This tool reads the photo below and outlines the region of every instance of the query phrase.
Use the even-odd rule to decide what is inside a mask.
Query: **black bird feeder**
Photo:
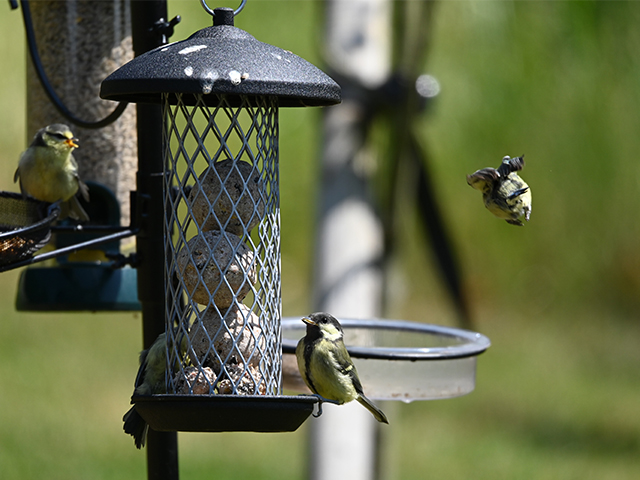
[[[105,79],[101,87],[101,98],[137,103],[161,103],[163,112],[164,198],[164,231],[165,267],[167,361],[166,394],[132,397],[137,409],[155,431],[293,431],[311,414],[316,400],[312,397],[282,396],[282,372],[278,115],[279,107],[325,106],[340,103],[340,87],[330,77],[293,53],[259,41],[234,25],[235,11],[227,8],[213,9],[214,24],[181,41],[156,48],[135,58]]]

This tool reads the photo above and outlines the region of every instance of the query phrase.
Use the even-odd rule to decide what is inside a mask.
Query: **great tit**
[[[14,175],[14,182],[19,181],[21,191],[24,196],[29,195],[38,200],[50,203],[61,202],[61,219],[67,216],[82,221],[88,221],[89,217],[80,204],[76,196],[78,190],[85,200],[89,202],[89,194],[88,187],[79,179],[77,164],[72,154],[73,149],[78,148],[78,139],[74,137],[69,127],[63,124],[54,124],[43,128],[38,131],[28,149],[21,154],[18,167]]]
[[[467,183],[474,188],[481,191],[486,208],[497,217],[505,220],[512,225],[523,226],[520,217],[524,216],[525,220],[529,220],[531,212],[531,189],[516,172],[524,168],[524,154],[523,156],[510,158],[508,155],[504,157],[498,169],[486,168],[479,170],[467,176]]]
[[[338,320],[328,313],[318,312],[301,319],[306,325],[306,335],[297,343],[296,356],[299,370],[304,381],[311,391],[325,400],[341,404],[356,400],[371,412],[377,421],[389,424],[385,414],[364,395],[362,386],[355,367],[343,342],[343,330]]]
[[[149,395],[166,393],[165,380],[165,374],[167,362],[166,351],[167,346],[166,337],[166,333],[161,333],[148,350],[143,350],[140,354],[140,366],[136,377],[134,395]],[[145,445],[148,430],[149,426],[136,409],[135,405],[127,411],[123,417],[124,424],[123,428],[126,433],[132,435],[134,439],[136,447],[139,449]],[[179,355],[183,361],[186,353],[187,343],[187,336],[181,333],[180,338],[180,350]],[[172,370],[177,370],[177,361]]]

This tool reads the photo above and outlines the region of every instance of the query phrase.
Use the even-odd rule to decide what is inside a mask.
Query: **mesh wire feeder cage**
[[[165,247],[169,260],[166,264],[167,292],[166,318],[169,344],[176,345],[171,354],[180,358],[178,372],[168,379],[168,392],[179,394],[215,394],[273,395],[281,393],[281,348],[280,235],[278,169],[278,107],[276,98],[242,98],[238,107],[231,106],[224,94],[213,98],[195,95],[195,105],[185,105],[181,94],[171,98],[165,93],[163,104],[165,123],[164,139],[165,163]]]
[[[319,69],[290,52],[258,41],[247,33],[233,26],[235,13],[229,8],[214,9],[214,25],[199,31],[187,39],[151,50],[118,69],[101,84],[101,96],[110,100],[161,103],[164,116],[163,130],[164,164],[166,326],[167,338],[167,394],[189,399],[184,408],[192,411],[198,396],[221,399],[231,396],[239,398],[259,396],[263,399],[280,395],[282,386],[281,315],[278,112],[280,107],[324,106],[340,103],[340,87]],[[161,414],[163,425],[148,423],[155,429],[201,429],[167,424]],[[219,423],[204,431],[223,431]],[[266,429],[273,432],[281,427],[273,424]],[[256,429],[253,424],[234,429]]]

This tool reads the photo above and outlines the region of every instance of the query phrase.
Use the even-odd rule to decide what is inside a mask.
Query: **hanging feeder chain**
[[[80,127],[90,129],[98,129],[106,126],[112,123],[119,118],[126,108],[128,104],[125,102],[120,102],[116,108],[107,116],[101,120],[93,122],[84,121],[75,116],[64,104],[58,96],[49,81],[42,65],[37,47],[28,0],[20,0],[30,56],[35,69],[41,84],[45,92],[52,103],[61,115],[74,124]],[[16,0],[9,0],[12,9],[16,9],[18,5]]]
[[[213,17],[215,17],[215,13],[213,9],[212,9],[207,5],[206,0],[200,0],[200,2],[202,6],[205,10],[208,13]],[[242,0],[240,6],[233,12],[235,16],[239,14],[243,9],[244,8],[247,1],[248,0]]]

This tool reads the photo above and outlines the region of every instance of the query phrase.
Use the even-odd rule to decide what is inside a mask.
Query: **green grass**
[[[440,198],[459,252],[478,330],[491,337],[492,347],[478,359],[477,391],[460,399],[385,406],[392,424],[387,430],[392,477],[404,480],[431,478],[516,479],[640,479],[640,362],[638,310],[640,306],[639,192],[640,70],[640,5],[636,2],[542,2],[462,1],[440,3],[436,9],[430,56],[424,70],[438,77],[443,89],[425,116],[423,130]],[[128,407],[141,341],[140,319],[132,314],[25,314],[13,309],[18,272],[0,274],[0,463],[3,479],[97,479],[146,478],[145,456],[122,431],[121,417]],[[284,315],[308,313],[320,114],[314,108],[281,111],[281,176]],[[291,434],[179,434],[181,478],[306,478],[306,428]],[[452,311],[412,215],[401,220],[401,249],[394,268],[390,317],[452,325]],[[20,14],[5,7],[0,19],[0,147],[0,190],[16,190],[11,178],[20,152],[25,148],[25,52]],[[278,45],[320,65],[320,4],[310,1],[252,1],[235,23],[262,41]],[[503,154],[526,154],[527,165],[522,174],[533,190],[533,215],[525,228],[516,228],[491,217],[481,204],[479,194],[466,186],[465,175],[485,166],[496,166]],[[171,1],[170,14],[184,16],[173,41],[211,23],[196,2]]]
[[[509,478],[564,479],[635,478],[640,471],[640,422],[636,413],[639,394],[637,367],[640,355],[633,339],[639,334],[637,325],[630,323],[612,328],[610,321],[618,320],[582,312],[582,319],[567,325],[566,317],[550,318],[534,322],[522,315],[489,320],[487,332],[493,340],[492,348],[479,360],[478,389],[469,396],[453,400],[412,405],[404,408],[402,452],[406,459],[413,458],[413,465],[402,470],[400,478]],[[621,335],[628,335],[629,341],[621,341]]]
[[[607,317],[606,313],[581,310],[531,319],[525,314],[488,314],[482,317],[483,331],[492,339],[493,347],[479,358],[477,391],[458,399],[387,406],[391,424],[388,430],[396,479],[442,478],[633,479],[640,475],[640,419],[637,414],[637,401],[640,397],[638,336],[640,329],[631,319]],[[145,457],[121,431],[121,416],[128,407],[139,341],[139,320],[130,315],[24,314],[5,309],[0,327],[1,364],[0,421],[4,427],[0,435],[0,459],[5,479],[46,478],[145,478]],[[304,428],[292,434],[180,434],[180,466],[183,478],[304,478],[306,453]],[[9,291],[1,299],[6,306],[12,299]]]

